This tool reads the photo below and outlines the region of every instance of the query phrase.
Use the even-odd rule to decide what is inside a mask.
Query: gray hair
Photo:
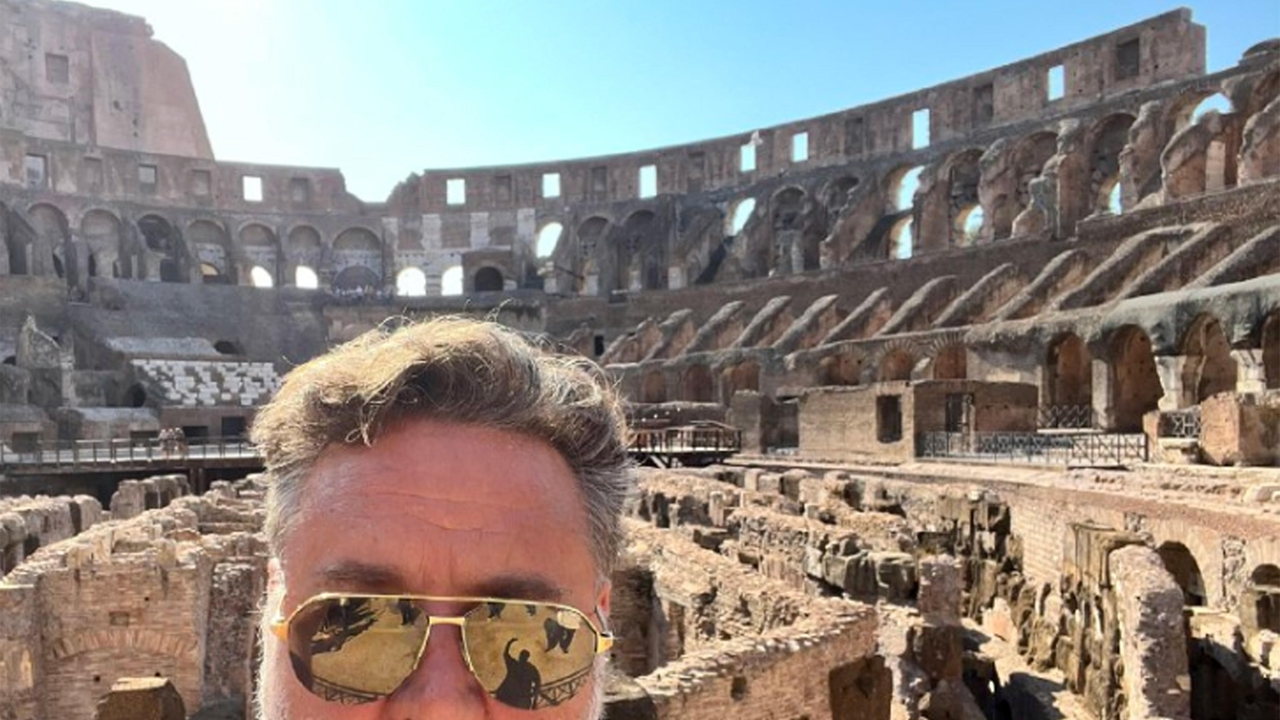
[[[429,419],[509,430],[544,441],[564,457],[578,480],[587,516],[592,555],[602,576],[607,577],[616,563],[622,541],[620,514],[633,480],[626,449],[626,425],[621,403],[610,381],[596,364],[584,358],[555,354],[536,346],[516,332],[491,322],[446,316],[392,330],[375,329],[289,372],[277,394],[255,417],[250,436],[262,454],[270,480],[265,527],[271,552],[278,556],[306,478],[324,449],[334,445],[372,445],[380,435],[402,420]]]

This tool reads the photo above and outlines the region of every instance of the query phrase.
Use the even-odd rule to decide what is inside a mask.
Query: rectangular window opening
[[[980,126],[990,124],[994,117],[994,87],[992,83],[986,83],[974,89],[974,123]]]
[[[1047,70],[1047,101],[1054,101],[1063,98],[1065,94],[1065,70],[1063,65],[1057,65]]]
[[[82,168],[85,187],[91,189],[100,189],[102,184],[103,177],[102,160],[98,158],[86,157],[83,162]]]
[[[809,157],[809,137],[807,132],[800,132],[792,135],[792,149],[791,156],[792,162],[798,163],[807,161]]]
[[[294,204],[303,205],[309,204],[311,196],[311,186],[308,178],[295,177],[290,179],[290,196],[291,200]]]
[[[650,198],[657,195],[657,177],[656,166],[652,165],[641,166],[638,173],[639,189],[639,198]]]
[[[930,110],[927,108],[915,111],[912,115],[912,149],[921,149],[930,146]]]
[[[466,203],[466,180],[463,178],[455,178],[446,180],[446,201],[448,205],[462,205]]]
[[[1116,45],[1116,80],[1122,80],[1137,77],[1140,73],[1140,63],[1141,53],[1140,38],[1135,38]]]
[[[494,177],[493,186],[495,199],[499,203],[508,203],[512,202],[513,196],[513,179],[511,175],[500,175]]]
[[[902,420],[901,395],[887,395],[876,397],[877,435],[878,441],[882,443],[899,442],[902,438]]]
[[[26,186],[32,189],[42,189],[47,188],[49,183],[48,172],[48,163],[45,155],[27,154],[24,160],[24,171]]]
[[[211,193],[211,173],[207,170],[193,170],[191,174],[191,194],[200,197],[208,197]]]
[[[143,164],[138,166],[138,178],[140,191],[144,193],[154,194],[156,192],[158,183],[158,171],[156,166],[152,165]]]
[[[50,53],[46,53],[45,58],[46,81],[55,84],[65,84],[69,83],[69,58],[65,55]]]
[[[263,199],[263,182],[260,176],[246,175],[242,177],[242,199],[249,202],[261,202]]]
[[[542,196],[544,199],[557,198],[561,196],[560,177],[560,173],[544,173],[542,176]]]
[[[753,172],[756,168],[756,145],[752,142],[744,143],[740,148],[740,172]]]

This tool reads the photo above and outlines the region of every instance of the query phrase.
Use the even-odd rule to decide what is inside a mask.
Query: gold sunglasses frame
[[[402,600],[457,604],[472,604],[476,606],[461,615],[437,615],[426,612],[427,622],[426,631],[414,662],[398,688],[418,669],[425,654],[433,627],[439,625],[455,626],[460,629],[461,650],[469,672],[479,683],[479,677],[472,662],[466,634],[467,615],[487,603],[501,603],[505,605],[534,605],[561,611],[569,611],[581,617],[593,632],[596,639],[594,653],[597,657],[609,651],[615,643],[615,635],[595,623],[589,614],[573,606],[552,602],[505,598],[461,596],[440,596],[401,594],[376,594],[327,592],[315,595],[303,601],[286,617],[277,616],[269,625],[273,634],[287,645],[289,641],[289,629],[294,620],[303,609],[315,602],[347,599]]]

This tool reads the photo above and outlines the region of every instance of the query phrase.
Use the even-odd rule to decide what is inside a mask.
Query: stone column
[[[1162,412],[1170,412],[1180,409],[1185,406],[1183,400],[1183,392],[1182,373],[1187,359],[1186,356],[1155,356],[1156,367],[1164,392],[1158,403],[1158,409]]]
[[[1092,397],[1092,404],[1095,417],[1101,428],[1106,429],[1115,428],[1115,410],[1113,400],[1113,380],[1108,363],[1104,359],[1093,358],[1090,365],[1092,377],[1091,381]]]
[[[1231,350],[1231,355],[1237,364],[1237,379],[1236,392],[1241,394],[1250,393],[1263,393],[1266,389],[1266,381],[1263,354],[1261,347]]]
[[[1183,593],[1154,550],[1143,545],[1131,545],[1112,552],[1108,557],[1109,573],[1113,584],[1120,635],[1120,657],[1127,700],[1127,719],[1158,718],[1169,720],[1188,720],[1190,716],[1190,686],[1183,615]]]

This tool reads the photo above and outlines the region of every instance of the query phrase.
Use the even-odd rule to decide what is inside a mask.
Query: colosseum
[[[526,165],[413,172],[380,203],[354,197],[339,170],[216,160],[185,62],[138,17],[52,0],[0,0],[0,637],[0,720],[251,717],[259,605],[265,582],[261,463],[244,432],[289,368],[378,325],[449,313],[488,317],[599,362],[627,396],[639,486],[627,506],[629,545],[615,581],[609,720],[703,718],[873,720],[904,719],[1275,720],[1280,704],[1280,40],[1261,38],[1232,68],[1206,72],[1206,31],[1184,8],[976,75],[823,116],[658,150]]]

